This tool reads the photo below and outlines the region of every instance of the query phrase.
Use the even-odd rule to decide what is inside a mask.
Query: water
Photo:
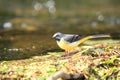
[[[55,42],[52,38],[52,34],[48,33],[46,34],[42,34],[38,32],[38,33],[35,32],[29,33],[21,31],[17,31],[17,33],[8,31],[5,33],[6,32],[2,33],[1,32],[0,41],[0,60],[5,60],[18,59],[29,58],[36,55],[42,55],[47,53],[48,52],[53,51],[58,48],[57,47],[57,46]]]
[[[120,5],[119,0],[102,0],[98,1],[94,0],[47,0],[12,0],[11,2],[7,0],[1,0],[0,3],[0,60],[5,60],[22,59],[29,58],[36,55],[41,55],[45,54],[50,51],[60,51],[60,50],[56,44],[55,40],[52,39],[52,35],[56,32],[70,33],[86,35],[91,34],[109,33],[114,32],[119,32],[120,28],[120,12],[119,7],[120,9],[119,3]]]

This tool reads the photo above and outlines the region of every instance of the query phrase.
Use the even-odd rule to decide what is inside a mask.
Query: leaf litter
[[[89,41],[84,44],[86,45],[82,45],[77,48],[78,50],[79,48],[79,52],[73,54],[69,56],[61,56],[65,54],[65,52],[48,52],[48,54],[47,55],[39,56],[35,56],[31,58],[27,59],[20,60],[2,61],[0,61],[0,79],[4,80],[8,79],[17,80],[15,79],[22,80],[62,80],[102,80],[120,80],[120,44],[119,40],[117,41],[113,41],[109,40],[111,41],[98,41],[100,42],[93,41]],[[86,44],[89,43],[91,44]]]

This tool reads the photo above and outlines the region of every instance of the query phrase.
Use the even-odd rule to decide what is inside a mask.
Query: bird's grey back
[[[77,41],[81,39],[83,37],[81,35],[69,34],[64,34],[63,36],[64,40],[71,43]]]

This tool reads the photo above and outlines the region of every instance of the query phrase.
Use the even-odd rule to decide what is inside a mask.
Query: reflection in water
[[[104,16],[101,14],[98,15],[98,20],[101,21],[105,20],[104,19]]]
[[[11,29],[12,27],[12,23],[10,22],[5,22],[3,25],[4,29]]]
[[[34,8],[36,11],[40,11],[42,8],[43,7],[41,3],[37,2],[34,4]]]
[[[55,49],[57,49],[57,46],[53,39],[51,37],[52,34],[51,33],[43,34],[42,34],[38,32],[39,33],[33,33],[35,32],[29,33],[17,31],[20,33],[15,33],[14,35],[14,32],[10,33],[12,32],[8,33],[10,32],[2,33],[5,35],[1,36],[0,43],[1,44],[0,47],[0,60],[7,60],[18,59],[29,58],[36,55],[41,55],[46,54],[46,53]]]
[[[39,12],[40,11],[41,11],[45,9],[46,7],[47,9],[50,14],[52,18],[55,18],[56,7],[55,6],[55,1],[53,0],[50,0],[46,1],[42,2],[44,3],[36,2],[35,3],[33,6],[34,8],[37,12],[38,14]]]

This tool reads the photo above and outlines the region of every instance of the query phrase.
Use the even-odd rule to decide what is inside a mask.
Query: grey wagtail
[[[93,35],[85,37],[81,36],[82,35],[72,34],[65,34],[58,32],[54,34],[53,37],[55,39],[56,39],[58,46],[62,49],[66,51],[74,50],[76,47],[85,41],[89,39],[99,38],[103,38],[112,37],[109,35],[105,35],[103,34],[99,35],[101,34],[97,35]]]

